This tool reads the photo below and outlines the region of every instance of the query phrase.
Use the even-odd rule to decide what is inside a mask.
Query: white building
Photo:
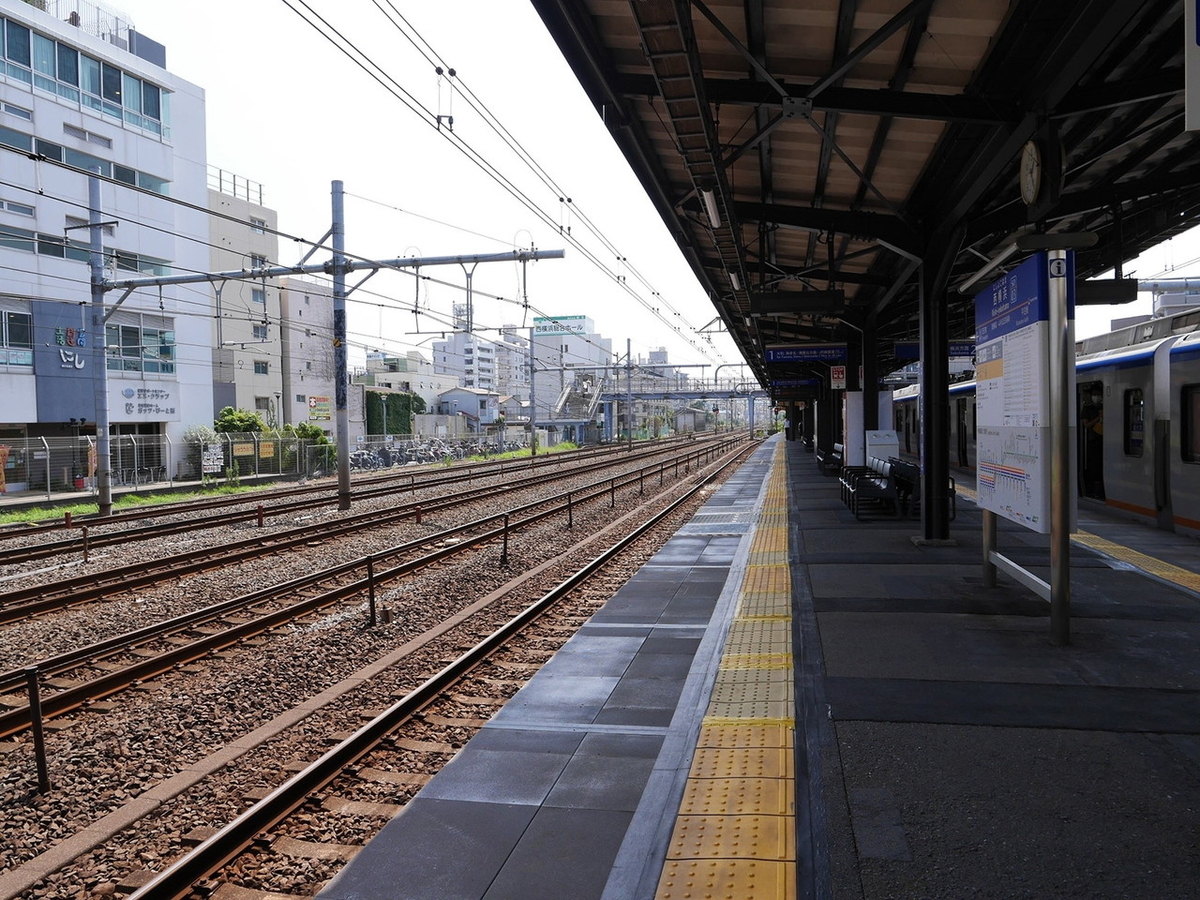
[[[106,340],[109,414],[113,434],[165,435],[177,440],[192,422],[210,422],[212,394],[208,287],[177,286],[134,291],[119,304],[116,291],[105,297],[108,317],[103,336],[91,325],[87,231],[89,170],[100,170],[104,255],[109,279],[203,271],[209,268],[204,97],[202,90],[166,71],[164,48],[140,35],[118,16],[79,2],[45,1],[46,11],[20,1],[0,4],[3,64],[0,73],[0,260],[6,276],[0,298],[0,440],[62,434],[63,423],[83,418],[93,432],[97,414],[94,391],[96,341]]]
[[[333,302],[332,289],[328,284],[300,278],[280,279],[279,302],[280,306],[281,356],[283,402],[283,424],[309,424],[322,428],[330,437],[334,436],[336,407],[335,366],[333,347]],[[358,421],[362,419],[360,407]]]
[[[427,360],[419,351],[410,350],[403,357],[370,350],[366,355],[366,377],[362,379],[365,384],[396,391],[402,391],[418,395],[424,402],[427,410],[436,410],[440,394],[459,386],[459,378],[436,372],[431,361]]]
[[[257,412],[267,427],[276,427],[288,421],[281,410],[284,378],[281,337],[280,291],[277,279],[253,278],[217,283],[213,289],[212,348],[213,418],[226,406]],[[262,204],[262,185],[210,168],[208,201],[211,217],[209,270],[216,272],[243,271],[248,273],[278,264],[277,213]]]
[[[437,373],[454,377],[459,385],[524,397],[528,395],[529,373],[528,341],[516,326],[504,326],[499,338],[490,338],[467,331],[467,308],[465,304],[459,304],[454,307],[455,326],[463,330],[453,331],[443,340],[433,342],[434,368]]]
[[[458,387],[445,392],[438,399],[437,414],[463,417],[468,423],[468,431],[475,433],[482,432],[486,426],[497,424],[499,420],[501,396],[495,392],[476,388]]]

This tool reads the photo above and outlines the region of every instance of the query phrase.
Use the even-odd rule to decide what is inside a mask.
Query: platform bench
[[[823,448],[818,448],[815,452],[816,462],[821,473],[825,475],[834,475],[840,473],[844,454],[844,445],[840,443],[834,443],[832,451],[827,451]]]
[[[892,464],[886,460],[871,456],[865,471],[859,473],[852,479],[848,489],[850,508],[856,519],[861,519],[864,510],[889,508],[893,517],[900,517],[901,503],[896,481],[892,476]]]
[[[912,462],[890,458],[893,476],[898,488],[902,508],[910,517],[917,517],[920,513],[921,491],[921,471],[919,465]],[[951,476],[949,480],[950,521],[955,520],[957,511],[956,496],[956,484]]]

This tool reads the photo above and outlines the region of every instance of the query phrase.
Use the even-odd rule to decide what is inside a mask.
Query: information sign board
[[[1050,533],[1052,485],[1050,475],[1051,430],[1049,384],[1049,278],[1065,277],[1068,288],[1068,320],[1073,319],[1073,255],[1064,260],[1054,260],[1055,270],[1052,274],[1047,254],[1042,251],[976,295],[976,345],[977,505],[1041,533]]]
[[[223,445],[218,443],[203,444],[201,460],[203,474],[219,474],[222,470],[224,466],[224,460]]]
[[[843,362],[847,356],[847,346],[843,343],[810,343],[808,344],[779,345],[765,348],[766,361],[778,363],[785,362]]]
[[[844,390],[846,387],[846,365],[835,365],[830,367],[830,388],[834,390]]]

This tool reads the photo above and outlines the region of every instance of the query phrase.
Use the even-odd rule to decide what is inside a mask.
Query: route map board
[[[1074,254],[1068,254],[1066,259],[1051,260],[1042,251],[976,295],[977,505],[1039,533],[1051,532],[1051,459],[1049,288],[1050,278],[1066,278],[1069,326],[1073,334],[1074,304]],[[1074,384],[1068,386],[1070,410],[1074,409]],[[1072,531],[1075,517],[1072,503]],[[1075,428],[1071,428],[1072,447]]]

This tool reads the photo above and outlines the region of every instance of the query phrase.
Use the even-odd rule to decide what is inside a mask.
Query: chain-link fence
[[[179,483],[239,483],[244,481],[287,480],[322,477],[337,474],[336,447],[285,434],[215,434],[173,442],[168,436],[115,435],[110,438],[111,483],[114,490],[138,490],[171,487]],[[45,495],[48,500],[56,493],[96,492],[97,452],[94,436],[64,436],[0,440],[0,493]],[[508,433],[469,439],[433,439],[410,436],[369,436],[351,446],[350,461],[353,472],[416,464],[445,462],[520,450],[528,445],[528,432],[510,428]],[[541,433],[538,442],[544,447],[552,445],[554,436]]]

